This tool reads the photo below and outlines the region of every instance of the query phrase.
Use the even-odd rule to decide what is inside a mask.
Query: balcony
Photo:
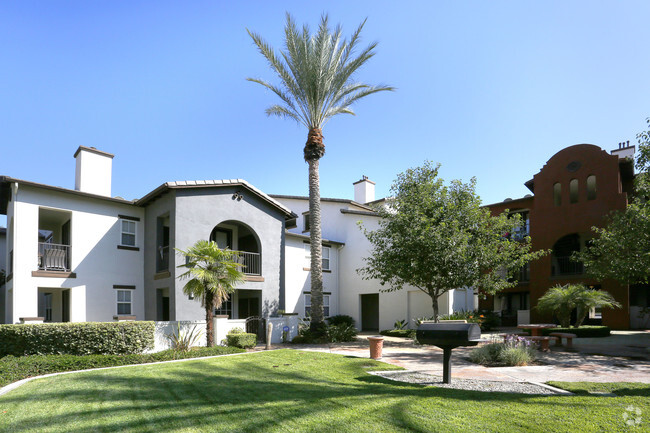
[[[71,249],[70,245],[58,244],[39,242],[38,247],[38,269],[44,271],[66,272],[70,272],[70,255]]]
[[[564,257],[552,257],[552,276],[582,275],[584,272],[584,268],[583,263],[579,262],[573,261],[569,255]]]
[[[238,262],[243,265],[242,271],[247,275],[261,276],[261,254],[252,252],[239,251],[239,257]]]

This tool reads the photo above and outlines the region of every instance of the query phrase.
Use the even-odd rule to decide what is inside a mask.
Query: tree
[[[558,285],[549,289],[543,296],[538,299],[538,303],[536,307],[540,312],[549,312],[555,315],[563,328],[568,328],[571,324],[571,315],[574,310],[577,310],[577,314],[576,327],[579,327],[587,316],[591,308],[597,307],[610,308],[620,308],[620,305],[608,292],[590,289],[582,284],[569,284],[562,286]]]
[[[186,251],[176,250],[186,258],[186,263],[179,266],[188,270],[179,276],[180,280],[188,280],[182,290],[185,294],[201,301],[206,313],[206,328],[207,346],[211,348],[214,344],[214,335],[213,326],[214,310],[218,308],[228,299],[229,295],[235,291],[236,285],[244,281],[246,276],[239,269],[243,266],[237,262],[238,256],[237,252],[226,249],[220,249],[214,241],[199,240]]]
[[[423,166],[401,173],[391,188],[392,197],[387,207],[377,209],[380,216],[379,229],[374,231],[364,231],[372,246],[370,256],[365,259],[367,265],[359,270],[364,279],[378,279],[382,285],[389,285],[381,291],[393,291],[402,289],[406,285],[412,286],[431,296],[434,319],[438,320],[438,298],[450,290],[465,287],[479,288],[483,294],[492,294],[517,284],[516,274],[529,261],[543,255],[545,251],[531,252],[530,237],[520,238],[509,234],[523,225],[519,215],[508,215],[507,211],[497,216],[491,216],[489,210],[481,207],[480,200],[475,191],[475,178],[468,185],[456,180],[448,186],[438,177],[439,165],[433,167],[430,162],[426,162]]]
[[[633,284],[637,283],[646,284],[650,282],[650,149],[650,118],[647,118],[649,130],[638,134],[639,153],[637,158],[636,167],[639,172],[635,179],[635,193],[625,211],[617,211],[609,215],[608,223],[605,228],[591,227],[596,235],[586,250],[575,254],[576,259],[581,261],[585,264],[586,272],[592,277],[598,279],[612,278],[626,284]]]
[[[394,90],[386,85],[372,86],[354,81],[353,76],[374,54],[375,42],[355,54],[365,20],[348,40],[342,38],[342,30],[339,25],[332,32],[329,27],[327,15],[323,15],[317,33],[312,35],[305,24],[300,32],[288,13],[285,28],[285,50],[277,53],[258,34],[248,31],[254,42],[280,80],[280,84],[276,85],[260,79],[252,78],[247,80],[260,84],[275,93],[281,100],[282,104],[269,106],[266,111],[267,115],[291,119],[308,128],[308,137],[303,152],[305,160],[308,164],[311,267],[311,326],[313,330],[319,329],[323,322],[322,267],[322,246],[319,177],[319,160],[324,156],[325,148],[323,141],[322,129],[329,119],[338,114],[354,114],[350,105],[367,96],[382,91]]]

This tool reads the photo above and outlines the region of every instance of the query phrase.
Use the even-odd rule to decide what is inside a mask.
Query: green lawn
[[[369,360],[322,353],[281,350],[253,354],[167,364],[129,367],[67,375],[33,381],[0,398],[0,431],[13,432],[179,431],[324,432],[442,432],[447,431],[470,432],[599,432],[632,431],[625,425],[623,414],[629,405],[642,410],[643,424],[635,431],[647,431],[650,424],[650,386],[604,385],[602,389],[622,396],[612,397],[584,395],[574,396],[534,397],[513,394],[458,391],[393,382],[366,374],[367,369],[391,369],[395,367]],[[561,384],[568,388],[580,389],[581,385]]]

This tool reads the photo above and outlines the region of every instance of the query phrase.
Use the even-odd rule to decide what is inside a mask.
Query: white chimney
[[[618,155],[620,159],[629,158],[633,160],[635,152],[635,145],[630,146],[629,141],[618,143],[618,149],[612,150],[611,153],[613,155]]]
[[[111,193],[112,160],[115,155],[98,150],[93,147],[80,146],[74,154],[76,160],[75,181],[75,190],[110,197]]]
[[[363,175],[361,180],[353,183],[354,187],[354,201],[358,203],[365,204],[371,202],[375,200],[375,182],[369,180],[367,176]]]

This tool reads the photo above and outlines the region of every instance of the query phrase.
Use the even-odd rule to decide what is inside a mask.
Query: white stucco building
[[[7,216],[7,229],[0,232],[0,269],[6,269],[6,284],[0,287],[0,324],[43,319],[50,322],[109,321],[119,319],[152,320],[195,320],[203,318],[204,312],[199,302],[184,295],[177,267],[184,259],[173,251],[186,249],[200,239],[213,239],[221,246],[241,251],[247,279],[217,313],[234,319],[275,314],[280,310],[304,316],[310,309],[308,197],[268,195],[241,179],[166,182],[141,199],[131,201],[111,196],[112,154],[82,146],[75,152],[75,188],[70,190],[0,175],[0,213]],[[363,280],[357,273],[370,246],[358,223],[371,230],[377,226],[378,216],[373,210],[374,183],[365,178],[355,183],[355,200],[322,198],[323,260],[326,315],[345,314],[352,316],[362,330],[388,329],[398,320],[432,315],[429,297],[414,289],[382,294],[378,282]],[[473,296],[461,290],[441,298],[441,312],[473,308]]]

